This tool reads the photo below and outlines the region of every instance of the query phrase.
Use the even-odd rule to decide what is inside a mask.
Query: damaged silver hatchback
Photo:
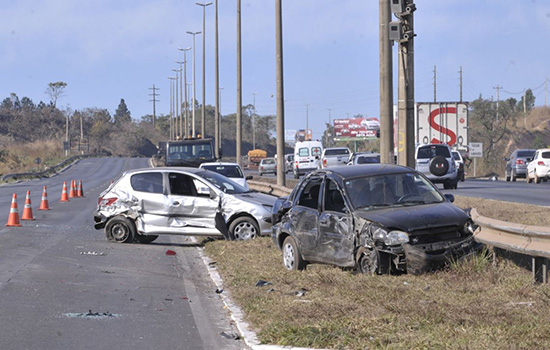
[[[206,236],[222,236],[228,239],[249,239],[261,235],[268,235],[271,231],[271,213],[276,197],[247,190],[227,177],[208,170],[193,168],[171,168],[150,168],[127,171],[105,191],[100,195],[94,217],[96,230],[105,228],[107,239],[112,242],[128,243],[135,241],[146,243],[153,242],[160,234]]]
[[[310,173],[297,185],[288,197],[277,200],[274,207],[272,236],[274,241],[282,251],[284,266],[290,270],[303,270],[308,263],[322,263],[354,268],[366,274],[385,274],[395,272],[421,273],[440,267],[453,258],[459,258],[479,249],[481,245],[474,240],[474,233],[477,227],[467,213],[451,203],[455,198],[451,195],[444,195],[422,174],[410,168],[385,164],[371,164],[358,166],[335,167]]]

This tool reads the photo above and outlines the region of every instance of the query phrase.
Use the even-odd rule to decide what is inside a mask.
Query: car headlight
[[[374,227],[372,232],[374,241],[382,241],[386,245],[390,246],[403,244],[409,242],[409,237],[407,233],[402,231],[394,230],[389,232],[385,229],[381,227]]]

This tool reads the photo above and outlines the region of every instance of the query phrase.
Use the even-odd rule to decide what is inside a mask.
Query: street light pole
[[[308,138],[309,125],[308,118],[308,112],[310,104],[306,104],[306,124],[305,137],[305,141],[306,141],[310,140]]]
[[[179,134],[180,138],[183,138],[184,134],[183,133],[183,84],[183,66],[184,62],[182,61],[176,61],[178,60],[174,61],[180,65],[179,72],[180,73],[179,80],[179,105],[180,113],[178,114],[179,122]]]
[[[188,98],[187,79],[186,70],[187,72],[186,66],[187,62],[186,57],[186,52],[192,48],[190,47],[186,47],[188,48],[178,48],[178,50],[183,51],[184,55],[184,62],[183,60],[184,68],[184,79],[185,91],[184,95],[185,99],[184,106],[185,110],[184,115],[184,130],[182,135],[183,137],[187,137],[189,133],[189,126],[188,105]]]
[[[174,101],[175,106],[174,111],[174,138],[177,139],[178,131],[178,118],[179,114],[178,99],[178,82],[179,78],[178,76],[178,72],[179,72],[181,76],[181,68],[180,70],[176,69],[171,69],[176,73],[175,80],[175,87],[174,92],[175,96]]]
[[[221,93],[224,88],[223,85],[221,88],[220,86],[218,90],[219,94],[219,104],[220,118],[219,123],[218,134],[217,136],[219,141],[219,145],[218,147],[220,151],[221,149],[222,140],[221,125],[222,127],[221,120],[221,101],[222,103],[221,97],[222,99]],[[222,155],[219,156],[223,156],[223,153]]]
[[[192,83],[193,87],[192,106],[192,136],[194,137],[196,136],[195,129],[195,124],[196,120],[195,115],[195,108],[196,94],[195,73],[195,37],[196,35],[202,33],[199,31],[200,32],[195,32],[187,31],[187,33],[192,35],[193,37],[193,44],[192,48],[193,48],[192,70]]]
[[[168,78],[170,81],[170,114],[169,118],[170,124],[170,135],[169,139],[172,140],[173,138],[173,129],[174,131],[173,120],[173,81],[177,78],[173,77],[168,77]]]
[[[276,58],[276,91],[277,107],[276,146],[278,158],[277,159],[277,184],[281,186],[286,186],[285,168],[284,145],[284,130],[285,126],[284,117],[284,85],[283,80],[284,76],[283,71],[283,46],[282,23],[282,0],[275,0],[275,14]]]
[[[212,2],[206,3],[197,3],[196,4],[203,7],[203,37],[202,58],[203,62],[202,67],[202,106],[201,129],[201,134],[203,138],[205,135],[205,103],[206,105],[205,96],[205,40],[205,13],[206,7],[212,4]]]
[[[218,0],[215,0],[215,64],[215,76],[216,74],[215,83],[216,86],[215,91],[216,96],[215,113],[215,151],[216,159],[220,159],[221,137],[221,131],[220,105],[219,76],[219,53],[218,30]]]
[[[242,167],[242,80],[241,41],[241,0],[237,0],[237,26],[236,24],[237,30],[237,73],[236,92],[237,98],[236,109],[237,107],[236,116],[236,158],[238,164]]]

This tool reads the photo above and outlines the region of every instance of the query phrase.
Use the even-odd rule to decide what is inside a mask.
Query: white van
[[[293,168],[294,178],[298,179],[300,175],[305,174],[310,171],[318,169],[320,159],[323,149],[322,143],[319,141],[299,141],[295,143],[294,158],[294,164]]]

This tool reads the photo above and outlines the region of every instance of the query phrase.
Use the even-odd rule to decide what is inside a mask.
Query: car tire
[[[511,178],[510,174],[508,174],[505,170],[505,178],[507,182],[509,182]]]
[[[511,181],[514,182],[515,182],[517,178],[517,173],[516,175],[515,171],[512,171]]]
[[[106,225],[105,230],[106,236],[109,242],[118,243],[129,243],[133,242],[136,234],[136,230],[134,222],[128,218],[123,216],[116,216],[109,220]]]
[[[260,231],[258,226],[255,220],[248,216],[241,216],[230,223],[229,230],[230,234],[232,234],[235,240],[246,240],[255,238],[259,235]]]
[[[429,163],[429,167],[430,173],[436,176],[441,176],[446,175],[449,169],[449,165],[446,158],[442,156],[436,156],[431,159]]]
[[[296,270],[300,271],[305,269],[307,264],[302,258],[301,254],[293,237],[289,236],[284,239],[282,248],[283,262],[283,266],[289,270]]]
[[[526,181],[527,183],[531,183],[532,180],[531,179],[528,173],[526,175]]]
[[[448,181],[443,183],[443,188],[447,190],[448,189],[452,189],[452,185],[451,182]]]
[[[541,179],[537,174],[535,169],[534,180],[534,181],[537,185],[538,184],[541,182]]]
[[[139,243],[144,244],[148,244],[152,242],[158,238],[158,235],[142,235],[138,234],[137,236],[136,234],[135,240]]]
[[[371,275],[380,274],[389,274],[391,265],[390,260],[388,254],[380,252],[376,249],[370,249],[363,252],[360,257],[358,262],[358,266],[359,270],[362,274]]]

